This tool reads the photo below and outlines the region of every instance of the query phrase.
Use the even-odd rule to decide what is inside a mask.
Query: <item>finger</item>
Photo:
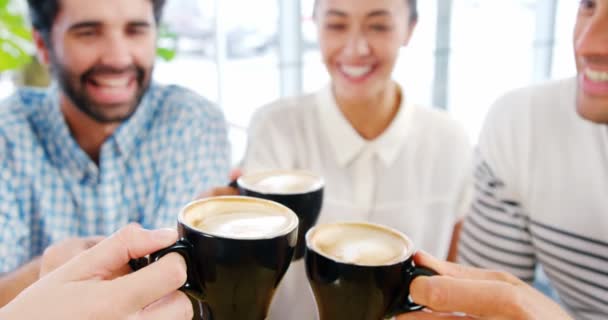
[[[87,248],[91,248],[98,244],[100,242],[107,238],[104,236],[90,236],[92,237],[88,237],[84,238],[84,246]]]
[[[66,263],[78,255],[94,246],[106,237],[100,236],[92,236],[94,237],[78,238],[72,238],[66,239],[45,249],[43,253],[43,257],[39,272],[39,276],[41,277],[53,271],[62,265]]]
[[[480,269],[440,260],[423,251],[419,251],[415,254],[414,259],[416,265],[424,266],[430,268],[440,274],[457,278],[476,280],[493,280],[502,281],[513,284],[519,285],[523,283],[516,277],[507,273],[498,271]]]
[[[172,229],[146,230],[135,224],[130,224],[95,246],[79,255],[79,259],[74,259],[69,262],[64,273],[72,280],[81,279],[88,279],[94,277],[98,277],[102,279],[108,279],[115,271],[123,269],[131,259],[139,258],[158,250],[169,246],[174,243],[178,239],[177,231]]]
[[[210,197],[220,196],[233,195],[239,195],[239,193],[237,189],[232,187],[227,186],[225,187],[220,187],[214,188],[203,193],[198,197],[200,199]]]
[[[414,301],[419,304],[438,312],[461,312],[471,316],[486,317],[492,317],[509,316],[521,306],[517,305],[520,301],[516,286],[506,282],[490,280],[480,280],[458,279],[447,276],[435,276],[431,277],[419,277],[413,280],[410,289],[410,293]]]
[[[452,314],[442,313],[427,311],[420,311],[418,312],[412,312],[400,315],[395,318],[395,320],[473,320],[476,319],[465,315],[456,315]]]
[[[234,181],[238,179],[242,174],[242,170],[239,168],[234,168],[230,173],[230,181]]]
[[[170,253],[150,265],[130,274],[114,280],[111,285],[121,298],[119,300],[122,304],[123,310],[127,310],[131,313],[136,312],[167,295],[179,289],[185,282],[187,277],[186,264],[182,256],[176,253]]]
[[[154,319],[163,320],[167,319],[184,320],[189,320],[193,318],[193,309],[192,304],[186,295],[182,292],[176,291],[154,302],[146,307],[138,313],[135,319],[156,320]]]

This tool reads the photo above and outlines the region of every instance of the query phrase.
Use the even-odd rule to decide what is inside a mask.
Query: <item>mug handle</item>
[[[392,317],[402,313],[404,313],[422,310],[424,306],[416,304],[411,298],[409,292],[409,288],[412,281],[416,278],[420,276],[431,276],[438,275],[438,273],[431,269],[424,267],[419,267],[415,266],[409,271],[407,271],[409,276],[409,280],[406,284],[405,291],[407,294],[405,303],[401,304],[398,304],[394,310],[390,310],[389,314],[387,314],[387,317]]]
[[[194,292],[198,295],[204,295],[203,290],[197,286],[194,285],[195,281],[194,267],[190,258],[190,252],[193,246],[188,240],[181,238],[174,244],[166,248],[162,249],[150,254],[149,258],[143,257],[145,258],[134,259],[130,260],[129,265],[134,271],[136,271],[152,263],[157,261],[164,256],[173,252],[180,254],[185,260],[187,268],[187,279],[183,286],[179,290],[186,292]]]

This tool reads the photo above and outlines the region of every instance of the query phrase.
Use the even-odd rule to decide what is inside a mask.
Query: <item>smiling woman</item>
[[[401,48],[408,46],[417,24],[416,1],[396,0],[317,0],[314,17],[322,60],[330,78],[330,84],[314,93],[276,101],[258,110],[251,122],[247,149],[243,162],[244,174],[269,169],[284,169],[312,171],[324,177],[326,184],[323,207],[318,223],[340,220],[363,220],[390,226],[408,235],[422,248],[442,257],[447,257],[453,229],[467,204],[469,184],[470,148],[464,129],[441,112],[411,103],[409,90],[393,79],[392,74]],[[271,307],[270,319],[314,319],[316,309],[306,279],[303,262],[299,261],[293,263],[281,285]]]

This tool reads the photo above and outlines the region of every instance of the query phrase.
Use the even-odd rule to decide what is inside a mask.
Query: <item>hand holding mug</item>
[[[94,237],[74,238],[69,238],[52,245],[47,248],[42,255],[39,276],[42,277],[61,266],[74,257],[91,248],[104,239],[106,237],[100,236],[92,236]],[[119,275],[124,275],[130,271],[129,268],[121,271]]]
[[[434,311],[407,314],[397,317],[398,320],[433,320],[500,319],[540,319],[567,320],[571,319],[557,304],[519,279],[512,275],[502,272],[472,268],[438,260],[427,254],[420,252],[415,255],[415,263],[432,268],[442,276],[426,277],[421,277],[414,280],[410,289],[413,300]],[[463,313],[469,316],[451,316],[454,312]]]
[[[0,318],[4,320],[23,319],[133,319],[192,319],[192,307],[186,296],[177,290],[186,280],[186,269],[182,258],[178,255],[167,256],[155,264],[131,274],[113,279],[112,275],[117,271],[125,268],[130,259],[139,258],[174,242],[177,238],[177,231],[168,229],[148,231],[136,225],[129,225],[92,248],[81,253],[68,262],[39,280],[25,290],[6,306],[0,310]]]
[[[196,311],[195,319],[216,320],[264,320],[276,288],[290,265],[296,245],[298,230],[298,218],[289,208],[271,201],[255,198],[236,196],[227,196],[201,199],[186,205],[178,215],[178,229],[181,239],[171,246],[149,255],[152,262],[170,252],[176,252],[182,255],[187,262],[188,278],[182,289],[199,303],[195,306],[203,308]]]
[[[384,226],[363,222],[341,222],[319,225],[311,229],[306,236],[307,251],[305,259],[306,271],[317,305],[320,320],[380,320],[401,313],[419,310],[424,308],[409,299],[409,289],[411,281],[420,276],[434,275],[434,271],[414,265],[412,256],[414,249],[412,242],[404,235],[397,231]]]

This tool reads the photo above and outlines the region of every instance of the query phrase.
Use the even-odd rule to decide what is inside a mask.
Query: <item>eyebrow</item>
[[[128,26],[133,27],[143,27],[147,28],[151,27],[151,23],[150,22],[141,20],[142,21],[133,21],[128,23]]]
[[[81,21],[83,22],[79,22],[72,25],[67,29],[70,31],[75,31],[79,29],[91,28],[95,28],[100,26],[101,24],[101,22],[95,21]]]
[[[368,14],[367,15],[368,18],[373,17],[379,17],[386,16],[390,16],[390,12],[386,10],[380,9],[381,10],[376,10],[371,12]]]
[[[324,14],[327,16],[332,16],[346,17],[347,15],[346,13],[335,9],[330,9]]]
[[[374,17],[390,16],[390,12],[386,10],[382,9],[378,9],[380,10],[375,10],[371,12],[366,15],[367,18]],[[326,12],[326,16],[332,16],[347,17],[347,13],[335,9],[331,9]]]
[[[68,30],[73,31],[75,31],[79,29],[92,28],[96,28],[102,25],[102,22],[98,21],[83,21],[74,24],[70,26]],[[140,27],[149,28],[151,25],[151,23],[147,21],[143,20],[136,20],[128,23],[129,28],[130,27]]]

